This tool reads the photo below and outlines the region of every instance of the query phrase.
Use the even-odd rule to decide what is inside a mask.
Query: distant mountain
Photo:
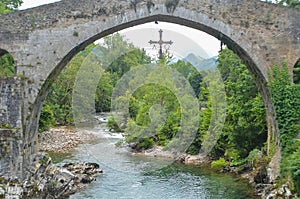
[[[191,53],[186,56],[188,57],[183,58],[183,61],[188,62],[189,62],[194,66],[196,66],[202,62],[200,61],[202,61],[205,59],[199,56],[197,56],[193,53]]]
[[[216,69],[217,65],[218,65],[217,56],[213,57],[204,60],[196,66],[199,71],[206,70],[212,70]]]
[[[183,59],[183,61],[188,62],[189,62],[194,66],[200,71],[205,70],[213,70],[217,67],[218,63],[217,60],[217,56],[209,58],[210,59],[204,59],[201,57],[196,55],[192,53],[187,56],[187,57]]]

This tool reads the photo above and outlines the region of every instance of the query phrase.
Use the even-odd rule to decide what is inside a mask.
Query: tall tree
[[[23,2],[22,0],[0,0],[0,14],[4,14],[9,12],[13,10],[18,8]]]
[[[225,48],[220,54],[218,59],[219,63],[218,68],[223,78],[227,96],[227,116],[224,130],[228,136],[230,142],[234,148],[238,150],[241,157],[246,157],[251,150],[262,147],[266,139],[266,133],[265,108],[261,97],[248,70],[239,57],[230,50]]]
[[[88,65],[89,70],[81,70],[81,75],[88,78],[79,79],[77,83],[81,85],[80,81],[84,81],[83,86],[93,85],[96,80],[97,88],[94,95],[96,112],[110,111],[111,105],[111,99],[113,88],[122,75],[139,64],[150,63],[151,59],[147,56],[145,51],[136,48],[131,44],[124,40],[121,35],[115,34],[104,38],[104,43],[100,45],[92,44],[87,47],[87,48],[76,55],[61,73],[51,87],[48,96],[45,100],[41,115],[44,119],[40,124],[42,128],[39,130],[44,130],[48,128],[52,125],[64,125],[73,123],[73,108],[72,99],[75,81],[82,66]],[[100,79],[89,78],[91,74],[97,70],[103,70]],[[90,97],[88,96],[82,95],[80,105],[90,102]],[[47,116],[52,116],[56,119],[54,123],[50,117],[48,122],[47,120]],[[86,107],[82,106],[83,110]],[[106,72],[103,68],[106,68]]]
[[[277,2],[276,0],[277,4],[283,5],[294,8],[299,9],[300,9],[300,0],[277,0]]]

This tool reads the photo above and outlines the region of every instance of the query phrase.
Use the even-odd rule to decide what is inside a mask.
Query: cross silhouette
[[[163,55],[162,48],[163,44],[167,44],[171,45],[174,43],[170,40],[171,41],[163,41],[162,38],[162,34],[163,32],[160,28],[159,33],[159,37],[160,37],[159,41],[154,41],[150,40],[149,43],[149,44],[153,45],[151,44],[159,44],[160,47],[159,52],[159,59],[162,59],[163,58],[162,53]]]

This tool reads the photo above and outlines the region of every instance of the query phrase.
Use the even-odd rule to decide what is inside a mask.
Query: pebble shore
[[[74,148],[78,145],[89,141],[95,140],[96,136],[96,135],[83,131],[77,130],[71,127],[68,127],[63,126],[59,127],[52,128],[48,131],[42,132],[44,133],[39,134],[39,147],[40,151],[50,152],[65,153]]]

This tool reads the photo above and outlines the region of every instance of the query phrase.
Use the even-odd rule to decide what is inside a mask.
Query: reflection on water
[[[83,190],[69,197],[75,199],[92,198],[101,199],[161,199],[206,199],[210,198],[215,199],[235,199],[256,198],[251,194],[252,189],[244,182],[230,175],[217,174],[205,169],[194,166],[190,166],[174,163],[168,159],[161,159],[139,156],[133,156],[123,149],[116,149],[114,144],[119,139],[103,137],[95,144],[86,144],[79,147],[67,161],[86,161],[97,162],[105,172],[97,178],[97,181],[92,183]]]

